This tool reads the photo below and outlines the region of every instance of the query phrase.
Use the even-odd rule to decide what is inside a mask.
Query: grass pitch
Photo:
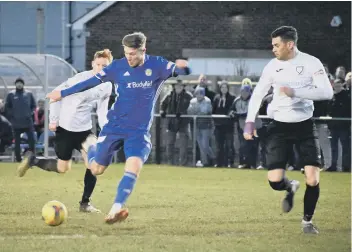
[[[38,169],[29,170],[25,177],[19,178],[15,175],[16,165],[0,163],[0,252],[27,251],[85,251],[148,251],[153,252],[164,251],[232,251],[291,251],[328,251],[337,252],[350,251],[351,234],[350,229],[351,222],[350,173],[321,173],[321,194],[314,220],[320,231],[318,236],[306,235],[301,234],[300,224],[303,208],[304,176],[298,172],[288,172],[289,178],[299,179],[301,187],[296,196],[295,206],[290,214],[281,213],[281,201],[284,196],[284,192],[275,192],[269,187],[266,177],[266,171],[227,169],[182,168],[152,165],[146,165],[128,202],[130,216],[124,223],[108,225],[103,222],[104,215],[109,211],[115,195],[117,184],[123,172],[123,165],[112,165],[104,175],[100,176],[93,197],[93,203],[102,210],[104,214],[87,214],[78,212],[78,203],[81,197],[85,170],[82,165],[74,165],[72,170],[64,175],[46,172]],[[41,208],[48,201],[54,199],[61,201],[67,206],[69,214],[67,222],[57,227],[48,227],[41,219]]]

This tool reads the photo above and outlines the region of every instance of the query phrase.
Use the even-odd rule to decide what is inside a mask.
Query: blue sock
[[[137,175],[133,173],[129,172],[125,172],[123,177],[120,182],[117,189],[117,194],[114,202],[119,204],[122,206],[124,205],[132,191],[136,181],[137,177]]]
[[[95,159],[96,149],[96,145],[92,145],[88,147],[87,157],[88,159],[88,164],[90,165]]]

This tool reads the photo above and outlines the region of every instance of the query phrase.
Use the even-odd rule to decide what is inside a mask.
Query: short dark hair
[[[287,41],[292,41],[296,44],[297,44],[298,38],[297,30],[294,27],[290,26],[282,26],[278,28],[271,33],[271,38],[281,37],[282,40]]]
[[[145,46],[147,38],[142,32],[134,32],[134,33],[126,35],[122,40],[122,45],[128,47],[138,49],[144,46]]]
[[[23,79],[19,77],[19,78],[16,79],[14,83],[21,82],[22,84],[26,84],[25,83]]]

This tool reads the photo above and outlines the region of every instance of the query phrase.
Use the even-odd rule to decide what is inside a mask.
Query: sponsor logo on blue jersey
[[[133,82],[127,83],[127,88],[148,88],[152,87],[153,81],[142,81],[140,82]]]

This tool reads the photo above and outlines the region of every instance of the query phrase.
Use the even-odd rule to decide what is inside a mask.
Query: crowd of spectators
[[[168,113],[177,117],[167,117],[167,155],[169,164],[184,166],[187,162],[187,145],[189,138],[195,137],[197,144],[197,167],[234,167],[235,153],[235,146],[238,150],[238,168],[248,168],[265,169],[265,138],[258,137],[251,141],[246,141],[243,137],[243,129],[248,109],[248,104],[255,86],[248,78],[243,79],[239,94],[230,93],[228,81],[222,81],[217,85],[216,92],[209,89],[205,76],[201,75],[199,79],[199,84],[192,88],[186,87],[181,80],[174,84],[170,93],[165,96],[161,103],[160,114],[164,118]],[[328,142],[329,149],[322,148],[321,153],[324,166],[327,171],[337,171],[338,156],[342,154],[342,171],[351,171],[351,120],[316,120],[320,140],[322,144]],[[351,96],[350,92],[351,82],[351,72],[346,74],[346,69],[339,65],[334,74],[330,73],[328,67],[324,67],[333,87],[334,93],[333,99],[329,101],[320,101],[314,102],[315,108],[314,117],[351,118]],[[288,170],[298,170],[302,168],[299,162],[299,156],[294,144],[289,154],[290,159],[287,165]],[[266,110],[273,97],[271,89],[263,100],[259,115],[266,115]],[[270,119],[258,119],[255,127],[259,128],[266,124],[270,123]],[[180,148],[179,156],[175,151],[176,134],[179,134]],[[182,117],[182,115],[197,115],[196,125],[190,118]],[[234,136],[238,137],[239,147],[235,145]],[[227,118],[210,117],[211,115],[223,115]],[[196,127],[196,135],[192,137],[193,127]],[[326,161],[327,156],[331,156],[331,162]],[[339,154],[339,142],[343,153]]]

